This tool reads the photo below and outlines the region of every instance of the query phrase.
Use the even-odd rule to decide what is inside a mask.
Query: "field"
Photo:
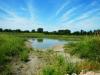
[[[80,36],[70,35],[53,35],[55,34],[50,35],[42,33],[18,33],[14,32],[16,33],[8,32],[1,32],[0,34],[4,33],[2,34],[6,34],[10,35],[8,34],[20,37],[24,38],[22,37],[27,38],[49,38],[58,39],[71,40],[78,40],[82,39],[85,35],[84,36],[78,35]]]
[[[42,66],[41,68],[37,69],[37,71],[36,75],[60,75],[76,73],[79,74],[82,70],[91,71],[96,71],[100,70],[100,36],[82,36],[64,35],[46,35],[42,33],[0,33],[0,71],[1,75],[11,75],[12,73],[11,63],[15,63],[14,60],[15,59],[19,59],[17,60],[24,64],[29,62],[30,55],[36,57],[40,60],[41,60]],[[61,52],[56,52],[52,50],[44,51],[46,52],[40,51],[35,51],[35,50],[31,48],[27,48],[25,44],[26,41],[30,38],[35,38],[33,37],[40,38],[48,38],[59,39],[70,40],[74,40],[78,42],[74,43],[71,43],[67,45],[64,46],[64,54],[61,54]],[[73,63],[72,61],[71,63],[71,59],[67,59],[66,54],[68,53],[72,55],[70,56],[75,56],[82,60],[83,61]],[[24,62],[26,63],[23,63]]]

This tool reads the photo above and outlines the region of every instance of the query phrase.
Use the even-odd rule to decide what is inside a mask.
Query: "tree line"
[[[87,31],[81,30],[79,31],[71,32],[71,30],[65,29],[66,30],[61,30],[49,32],[50,31],[44,31],[43,28],[38,28],[37,30],[33,29],[32,31],[26,30],[23,31],[19,29],[14,30],[10,29],[4,29],[0,28],[0,32],[17,32],[21,33],[19,32],[26,33],[24,32],[29,33],[39,33],[50,34],[63,35],[92,35],[96,34],[96,35],[100,34],[100,29],[96,30],[91,31],[93,30]]]

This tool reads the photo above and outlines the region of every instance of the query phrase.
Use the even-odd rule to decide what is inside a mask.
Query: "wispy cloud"
[[[66,1],[57,11],[55,15],[56,16],[57,16],[61,13],[59,12],[62,12],[65,7],[70,3],[70,0],[66,0]]]
[[[32,3],[33,3],[33,0],[29,0],[29,2],[27,2],[27,7],[31,20],[35,20],[35,16],[36,18],[35,13],[35,9]]]
[[[73,22],[77,22],[83,20],[88,19],[97,15],[100,14],[100,9],[97,9],[89,11],[88,12],[83,14],[79,17],[71,21]],[[94,14],[95,13],[97,14]]]
[[[98,2],[93,1],[95,2],[92,2],[86,6],[85,5],[87,4],[81,4],[71,9],[64,14],[63,15],[60,20],[61,20],[62,23],[66,22],[64,23],[69,23],[77,20],[78,19],[82,20],[80,19],[87,17],[89,17],[95,15],[92,13],[96,13],[96,10],[97,12],[100,8],[93,8],[96,4]],[[85,7],[85,8],[84,9],[84,7]],[[80,11],[80,9],[81,9],[81,10]]]
[[[69,21],[62,22],[63,24],[67,24],[79,22],[83,20],[90,19],[92,18],[90,17],[94,17],[99,14],[100,14],[100,9],[99,8],[97,9],[91,10],[83,14],[82,14],[74,19],[73,19]],[[95,13],[95,14],[94,15],[94,13]]]
[[[63,22],[69,19],[71,15],[72,15],[79,9],[85,5],[83,4],[81,4],[79,5],[75,7],[74,7],[66,12],[65,12],[61,18],[61,22]]]
[[[60,24],[58,27],[58,29],[69,29],[73,31],[78,31],[82,29],[83,30],[93,30],[99,28],[100,28],[100,26],[99,22],[100,18],[98,17],[99,18],[95,17],[90,17],[92,18],[82,20],[78,22],[64,23]]]
[[[5,28],[9,28],[7,29],[13,28],[11,29],[16,29],[29,30],[35,29],[39,27],[40,27],[42,26],[34,23],[29,19],[21,17],[17,17],[15,18],[11,18],[4,20],[0,20],[0,24],[1,26],[0,27]]]
[[[8,9],[0,6],[0,9],[6,13],[5,15],[9,15],[11,17],[16,17],[16,15],[14,11],[11,11]],[[5,18],[7,18],[6,16]]]
[[[0,28],[2,25],[4,29],[5,27],[8,28],[19,28],[23,29],[24,26],[24,29],[31,29],[40,27],[42,25],[38,25],[38,22],[36,21],[35,10],[35,9],[32,3],[33,3],[33,0],[28,0],[30,1],[26,2],[26,7],[22,6],[22,7],[18,9],[21,9],[22,11],[26,11],[22,13],[25,14],[27,11],[27,14],[31,17],[29,18],[25,17],[27,16],[21,16],[18,14],[22,12],[17,10],[17,11],[10,10],[8,7],[8,5],[5,6],[5,8],[1,6],[0,5],[0,9],[4,11],[6,14],[5,13],[6,17],[3,17],[6,19],[2,20],[4,19],[0,19]],[[6,16],[10,15],[9,16],[9,17]]]

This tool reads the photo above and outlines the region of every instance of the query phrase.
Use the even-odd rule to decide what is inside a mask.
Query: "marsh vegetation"
[[[20,69],[20,73],[18,74],[25,75],[61,75],[70,74],[70,75],[74,73],[79,74],[82,70],[89,71],[96,71],[100,70],[100,36],[76,36],[70,35],[72,36],[60,35],[47,35],[40,33],[0,33],[0,74],[3,75],[14,75],[12,68],[12,66],[17,67],[17,69]],[[64,48],[60,50],[49,49],[44,51],[37,49],[35,49],[29,46],[28,48],[25,43],[30,37],[33,38],[33,37],[44,38],[51,38],[57,40],[55,39],[64,40],[72,40],[76,39],[75,42],[71,42],[67,44],[65,44]],[[70,56],[76,56],[75,59],[75,61],[77,56],[81,61],[74,62],[70,61],[73,60],[66,54],[70,54]],[[43,42],[44,41],[40,39],[36,40],[39,42]],[[28,74],[26,72],[33,72]],[[38,68],[33,67],[36,65]],[[20,63],[16,63],[19,61],[20,61]],[[15,63],[15,65],[11,65],[14,63]],[[29,43],[30,45],[30,41],[28,41]],[[59,48],[54,48],[57,49]],[[16,59],[17,61],[14,60]],[[19,67],[17,66],[20,65]],[[34,68],[33,70],[32,67]],[[19,70],[14,70],[17,71]],[[61,37],[58,37],[59,36]],[[30,67],[31,66],[31,69]]]
[[[28,51],[24,44],[25,39],[23,38],[17,37],[12,35],[4,34],[0,34],[0,72],[2,75],[2,71],[4,75],[6,75],[6,72],[8,74],[11,72],[9,71],[10,69],[9,63],[13,61],[11,60],[18,58],[22,60],[23,61],[27,61],[28,57]]]

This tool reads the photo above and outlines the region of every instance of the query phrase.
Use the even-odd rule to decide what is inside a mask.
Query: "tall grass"
[[[84,63],[83,61],[81,65],[80,63],[81,66],[80,67],[81,69],[94,70],[99,70],[100,68],[99,69],[100,65],[100,36],[95,36],[89,37],[90,36],[86,37],[80,41],[76,43],[72,43],[68,45],[65,45],[65,51],[71,53],[69,54],[75,55],[81,58],[82,59],[84,59]]]
[[[65,58],[60,55],[60,57],[58,54],[58,57],[57,55],[55,59],[54,57],[54,60],[50,63],[45,66],[42,70],[42,73],[39,75],[68,75],[66,74],[72,75],[74,73],[79,74],[80,73],[82,69],[79,64],[83,64],[81,63],[73,63],[68,60],[66,62]]]
[[[41,69],[38,75],[61,75],[70,74],[71,75],[73,73],[77,73],[78,75],[81,70],[76,66],[79,64],[72,63],[68,60],[66,60],[63,56],[58,54],[53,51],[47,50],[49,51],[41,52],[43,51],[38,51],[36,52],[35,50],[35,52],[36,56],[39,52],[39,57],[46,62],[45,63],[45,64]]]
[[[50,62],[43,68],[42,73],[42,75],[64,75],[66,72],[65,68],[66,70],[65,65],[65,61],[63,57],[61,56],[54,56],[54,54],[52,58],[51,56],[49,60]]]
[[[77,43],[77,45],[76,45],[75,49],[73,49],[72,53],[75,54],[77,54],[82,58],[88,59],[100,62],[100,37],[88,37],[84,38],[81,42]]]
[[[27,60],[28,56],[28,54],[27,50],[24,45],[24,42],[25,40],[21,38],[11,35],[4,34],[0,34],[0,70],[4,70],[1,68],[4,68],[6,64],[10,63],[10,62],[15,56],[18,57],[23,60]]]

